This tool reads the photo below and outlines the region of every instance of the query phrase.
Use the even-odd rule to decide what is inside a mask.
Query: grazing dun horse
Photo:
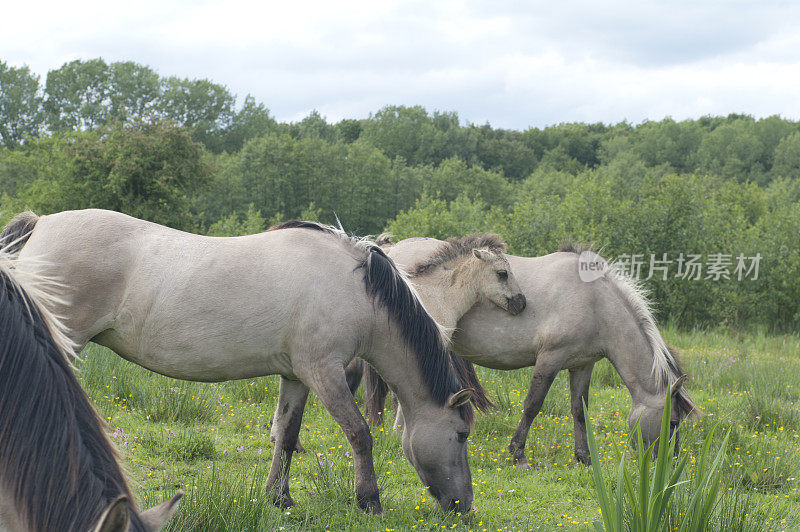
[[[634,281],[612,267],[606,267],[584,282],[579,274],[579,257],[583,250],[567,243],[557,253],[533,258],[506,256],[529,303],[527,311],[515,318],[488,303],[480,302],[459,320],[453,339],[453,350],[469,361],[482,366],[504,370],[535,366],[522,417],[509,445],[515,464],[523,468],[531,467],[524,450],[530,428],[556,375],[563,369],[569,370],[576,459],[582,463],[590,464],[583,406],[587,402],[593,364],[606,357],[618,372],[633,398],[628,420],[631,430],[639,420],[644,441],[651,444],[658,439],[666,393],[672,396],[672,429],[676,430],[681,418],[697,409],[683,385],[685,377],[675,357],[662,338],[656,326],[646,297]],[[438,254],[445,243],[431,238],[410,238],[393,245],[385,238],[378,240],[396,263],[411,270]],[[385,394],[367,378],[367,397],[375,397],[367,405],[383,405]],[[420,293],[432,298],[437,296],[420,288]],[[591,257],[607,266],[596,254]]]
[[[339,230],[311,222],[287,222],[255,236],[216,238],[186,233],[110,211],[83,210],[38,217],[25,212],[9,223],[3,235],[21,245],[20,260],[36,256],[56,266],[42,270],[63,283],[65,305],[55,304],[53,310],[63,316],[68,336],[80,349],[90,340],[108,347],[127,359],[166,376],[195,381],[220,381],[278,374],[281,378],[273,429],[277,441],[266,485],[278,507],[293,506],[289,491],[289,470],[309,389],[313,390],[344,432],[353,449],[356,501],[360,508],[373,513],[382,513],[372,456],[372,435],[348,388],[344,368],[358,354],[374,366],[396,394],[405,411],[407,426],[402,442],[403,451],[442,509],[464,512],[470,509],[473,496],[466,441],[472,424],[471,389],[463,388],[441,329],[428,314],[403,274],[374,243],[349,237]]]
[[[115,532],[159,530],[175,510],[182,491],[164,504],[139,514],[136,510],[130,491],[118,464],[115,450],[101,428],[102,423],[76,379],[70,363],[73,348],[56,317],[46,309],[57,301],[49,295],[54,285],[17,267],[25,265],[15,261],[4,250],[0,250],[0,531],[91,531]]]
[[[526,308],[526,300],[504,254],[507,246],[497,234],[475,234],[459,238],[450,238],[439,247],[436,252],[409,270],[410,280],[429,312],[439,324],[452,333],[461,317],[480,301],[490,302],[514,317]],[[370,380],[369,390],[375,390],[374,386],[382,387],[378,392],[367,394],[367,410],[370,422],[375,425],[382,424],[383,402],[385,395],[385,386],[371,368],[367,368],[366,378]],[[363,366],[360,359],[356,359],[347,367],[353,391],[357,386]],[[477,405],[481,410],[488,411],[493,405],[488,401]],[[380,404],[370,403],[370,399],[377,399]],[[472,386],[476,388],[481,385],[476,381]],[[401,424],[399,415],[395,427]]]

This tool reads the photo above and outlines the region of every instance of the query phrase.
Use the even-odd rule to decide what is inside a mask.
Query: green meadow
[[[77,365],[80,381],[110,425],[111,437],[120,452],[141,509],[159,503],[180,489],[187,493],[168,530],[459,530],[486,531],[567,529],[589,531],[600,516],[590,468],[575,464],[567,376],[561,373],[531,429],[527,449],[533,468],[526,471],[514,467],[506,448],[520,416],[532,369],[508,372],[479,368],[479,375],[499,408],[495,413],[479,416],[468,443],[474,487],[474,510],[466,516],[440,513],[402,453],[399,437],[386,428],[373,428],[375,462],[385,515],[378,518],[361,513],[353,503],[351,451],[345,437],[312,393],[309,398],[300,437],[307,452],[293,456],[291,487],[296,506],[286,511],[272,506],[263,489],[273,451],[268,428],[277,397],[277,376],[215,384],[193,383],[166,378],[129,363],[106,349],[90,344]],[[668,343],[678,347],[690,379],[686,385],[704,413],[683,422],[679,448],[691,458],[676,493],[673,512],[679,514],[689,501],[694,462],[706,433],[716,426],[714,450],[729,432],[720,489],[708,530],[800,530],[800,336],[728,331],[678,331],[667,327],[663,332]],[[616,445],[632,458],[626,419],[631,398],[610,363],[601,360],[593,374],[589,411],[597,436],[606,485],[616,486]]]

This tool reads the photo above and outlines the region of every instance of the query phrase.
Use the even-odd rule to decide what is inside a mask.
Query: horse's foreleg
[[[373,440],[367,423],[359,410],[354,397],[349,390],[345,373],[341,367],[333,367],[315,373],[310,384],[325,407],[343,430],[353,450],[355,495],[358,506],[368,513],[379,514],[383,513],[380,501],[376,475],[374,469],[372,452]]]
[[[581,463],[585,465],[591,465],[591,460],[588,446],[583,403],[588,407],[589,398],[589,389],[594,363],[590,363],[585,366],[570,370],[571,411],[574,423],[575,455],[576,459]]]
[[[275,447],[267,482],[267,491],[272,495],[274,504],[282,508],[292,507],[295,503],[289,494],[289,471],[293,452],[297,444],[305,405],[309,389],[306,385],[299,381],[294,381],[281,377],[278,401],[271,430],[271,434],[275,436]]]
[[[529,431],[534,418],[538,415],[550,386],[561,368],[561,358],[544,353],[540,353],[533,374],[532,381],[524,405],[523,416],[511,439],[508,449],[512,453],[514,464],[523,469],[530,469],[530,464],[525,454],[525,447]]]

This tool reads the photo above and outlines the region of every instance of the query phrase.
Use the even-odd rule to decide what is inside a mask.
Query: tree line
[[[449,236],[488,229],[503,234],[514,254],[537,255],[552,252],[564,238],[595,242],[609,256],[673,257],[672,268],[680,255],[762,256],[759,279],[686,279],[673,275],[652,277],[645,282],[654,293],[659,317],[682,325],[759,324],[778,329],[796,329],[800,322],[800,124],[776,116],[757,120],[745,115],[611,125],[570,123],[519,131],[462,123],[455,112],[430,112],[419,106],[387,106],[364,118],[330,123],[316,111],[294,124],[276,121],[265,105],[248,96],[241,102],[223,86],[210,81],[162,77],[149,67],[130,62],[109,63],[97,59],[71,62],[49,72],[44,83],[26,67],[12,67],[0,61],[0,223],[24,207],[42,214],[75,208],[96,207],[114,209],[181,229],[219,235],[258,232],[273,222],[293,218],[317,219],[330,223],[340,220],[348,231],[372,235],[389,228],[399,236]]]

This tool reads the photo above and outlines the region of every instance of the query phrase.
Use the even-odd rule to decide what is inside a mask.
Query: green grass
[[[500,408],[495,414],[479,416],[469,442],[476,510],[466,517],[439,513],[401,451],[399,438],[388,430],[374,429],[375,459],[385,516],[366,516],[353,505],[351,452],[342,432],[311,393],[299,437],[309,452],[294,456],[290,486],[297,506],[284,512],[272,506],[265,497],[264,485],[272,453],[268,425],[275,407],[278,385],[277,376],[217,384],[181,382],[153,374],[97,346],[89,346],[77,368],[85,388],[114,431],[112,438],[119,448],[141,508],[159,503],[180,488],[187,493],[169,530],[447,530],[593,530],[592,522],[600,517],[590,469],[575,464],[567,375],[558,376],[540,414],[535,420],[526,446],[533,468],[525,472],[513,466],[506,448],[519,419],[532,369],[509,372],[479,369],[479,374]],[[680,448],[689,456],[686,473],[691,478],[704,437],[716,426],[711,449],[717,449],[729,430],[730,436],[723,462],[719,497],[709,527],[713,530],[800,530],[800,337],[717,331],[684,331],[664,330],[666,340],[681,350],[683,363],[691,376],[686,386],[706,415],[690,419],[682,425]],[[617,472],[614,445],[629,450],[626,418],[631,398],[611,366],[605,360],[597,365],[590,390],[589,416],[595,428],[602,474],[608,486],[616,486]],[[675,506],[689,504],[680,490],[675,495]]]

